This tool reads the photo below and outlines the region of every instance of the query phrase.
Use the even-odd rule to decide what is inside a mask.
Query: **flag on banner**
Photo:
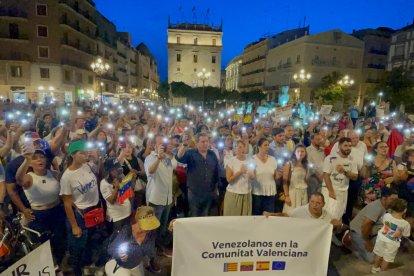
[[[272,270],[285,270],[286,262],[284,261],[273,261],[272,264]]]
[[[270,262],[256,262],[256,271],[260,271],[269,270],[270,268]]]
[[[224,266],[224,272],[234,272],[238,271],[238,263],[225,263]]]
[[[241,262],[240,265],[240,271],[253,271],[254,269],[254,262]]]
[[[119,192],[117,200],[117,203],[121,205],[125,202],[124,201],[134,196],[134,193],[132,187],[132,179],[133,175],[132,173],[128,173],[128,175],[121,181],[120,186]]]

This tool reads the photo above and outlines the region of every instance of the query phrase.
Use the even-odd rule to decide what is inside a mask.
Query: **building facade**
[[[344,75],[348,75],[354,80],[356,84],[348,89],[351,94],[355,97],[360,94],[361,74],[361,69],[364,51],[364,42],[339,30],[335,30],[311,35],[307,35],[284,44],[269,50],[266,58],[265,81],[265,92],[279,94],[282,86],[289,86],[291,99],[297,98],[308,102],[313,99],[312,90],[318,87],[323,77],[335,71]],[[296,83],[293,78],[294,74],[299,73],[302,69],[311,74],[310,80],[306,83],[302,84]]]
[[[168,50],[168,82],[183,82],[193,87],[201,86],[202,82],[196,74],[204,68],[211,73],[210,78],[204,82],[206,86],[220,87],[221,79],[221,72],[222,38],[222,26],[217,27],[203,24],[171,24],[169,21],[168,28],[168,40],[167,44]]]
[[[406,71],[407,71],[411,79],[414,79],[414,23],[397,31],[392,35],[388,58],[387,70],[390,71],[394,68],[400,67]]]
[[[136,56],[139,52],[130,46],[130,41],[116,31],[116,26],[97,11],[93,0],[38,0],[34,1],[18,0],[3,0],[0,9],[0,43],[2,47],[0,54],[0,95],[11,100],[24,101],[30,100],[43,102],[46,96],[52,96],[59,100],[71,101],[84,98],[95,98],[101,89],[108,92],[117,93],[123,89],[127,92],[138,92],[136,71],[138,67]],[[110,70],[98,80],[91,68],[91,63],[99,57],[110,65]]]
[[[240,55],[241,56],[237,56],[230,61],[225,70],[226,71],[225,84],[225,88],[227,91],[231,91],[236,90],[234,91],[239,91],[240,74],[240,70],[242,62],[242,56]]]
[[[267,56],[269,50],[306,35],[309,33],[309,26],[307,27],[285,31],[268,38],[262,38],[258,41],[251,43],[245,47],[242,56],[242,60],[243,60],[240,72],[240,78],[239,85],[240,91],[251,91],[258,90],[265,91],[265,75]]]
[[[387,64],[387,57],[391,41],[391,37],[394,32],[392,29],[382,27],[375,29],[366,29],[353,31],[352,35],[363,41],[364,41],[364,53],[362,65],[361,89],[357,104],[361,107],[366,104],[363,103],[367,101],[370,93],[377,93],[380,91],[373,91],[385,73]]]

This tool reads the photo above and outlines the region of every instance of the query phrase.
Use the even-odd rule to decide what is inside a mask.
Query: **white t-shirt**
[[[330,174],[330,177],[334,190],[341,191],[347,191],[349,186],[349,178],[343,173],[339,173],[336,169],[336,165],[342,165],[345,171],[350,171],[355,174],[358,174],[357,164],[351,156],[344,158],[338,155],[338,156],[329,155],[324,161],[323,172]],[[324,180],[322,186],[326,186]]]
[[[23,189],[26,196],[31,206],[37,207],[46,205],[50,204],[59,200],[59,196],[60,186],[58,181],[57,181],[49,170],[47,170],[47,174],[44,176],[39,176],[31,172],[27,173],[33,178],[32,186],[27,189]]]
[[[411,226],[406,220],[393,217],[390,213],[386,213],[382,219],[383,224],[382,228],[378,232],[377,238],[382,241],[387,242],[394,243],[398,245],[401,241],[401,237],[409,237],[411,232]]]
[[[265,164],[255,155],[252,159],[253,164],[255,165],[255,169],[256,179],[252,183],[252,194],[256,195],[260,195],[271,196],[276,195],[277,191],[275,182],[274,175],[277,169],[277,163],[274,157],[269,155]]]
[[[290,217],[297,218],[301,218],[310,219],[308,218],[315,219],[319,219],[325,222],[330,223],[333,218],[330,214],[329,212],[324,209],[323,208],[322,213],[320,217],[318,218],[313,217],[309,210],[309,204],[307,204],[302,206],[294,208],[293,210],[289,212],[288,216]]]
[[[100,190],[103,197],[106,201],[107,208],[106,217],[107,221],[111,221],[115,222],[126,218],[130,216],[131,214],[131,204],[130,200],[126,199],[122,205],[121,205],[116,201],[112,205],[107,199],[112,196],[114,189],[113,185],[109,183],[106,179],[103,179],[100,184]]]
[[[403,145],[399,145],[399,147],[398,145],[394,153],[395,158],[396,157],[400,157],[401,158],[404,152],[403,151]],[[414,149],[414,143],[413,145],[407,146],[405,147],[405,151],[409,149]]]
[[[367,148],[366,144],[361,141],[359,141],[357,145],[354,147],[352,147],[350,155],[357,163],[358,172],[359,171],[363,168],[362,167],[364,162],[364,158],[368,151]],[[337,156],[338,148],[338,143],[337,141],[331,151],[331,155],[333,156]]]
[[[251,187],[249,179],[247,172],[240,176],[232,182],[229,183],[227,187],[227,191],[238,194],[247,194],[251,191]],[[239,172],[241,168],[242,165],[245,165],[248,169],[248,161],[246,160],[242,161],[237,158],[238,157],[233,157],[232,159],[228,160],[226,168],[227,167],[228,167],[232,170],[233,174],[235,174]]]
[[[80,168],[76,170],[72,170],[66,169],[61,179],[61,186],[60,195],[72,195],[74,203],[78,209],[85,209],[89,207],[92,207],[97,205],[99,201],[99,192],[96,177],[90,168],[87,164],[83,164]]]

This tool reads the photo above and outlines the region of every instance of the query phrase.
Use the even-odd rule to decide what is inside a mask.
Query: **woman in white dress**
[[[308,203],[307,186],[308,164],[306,148],[302,144],[295,147],[294,152],[291,157],[291,160],[285,164],[283,171],[283,186],[285,198],[284,212],[286,212],[293,208],[299,207]]]

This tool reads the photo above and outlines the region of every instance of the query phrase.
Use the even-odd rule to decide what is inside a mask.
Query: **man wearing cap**
[[[148,270],[153,273],[160,273],[161,269],[159,265],[155,260],[156,252],[155,242],[156,236],[156,230],[160,225],[160,223],[156,216],[153,208],[149,206],[143,206],[138,208],[135,217],[135,224],[124,226],[118,234],[114,238],[108,247],[108,253],[112,258],[105,266],[105,271],[108,276],[125,275],[145,276],[143,261],[145,256],[150,258]]]
[[[158,230],[157,241],[157,245],[162,251],[167,246],[168,220],[173,201],[172,193],[173,175],[173,166],[172,161],[165,153],[169,144],[169,140],[165,137],[161,135],[156,135],[152,142],[154,149],[149,156],[146,157],[144,165],[148,180],[146,190],[146,197],[148,205],[154,208],[155,215],[160,220],[161,226]]]

